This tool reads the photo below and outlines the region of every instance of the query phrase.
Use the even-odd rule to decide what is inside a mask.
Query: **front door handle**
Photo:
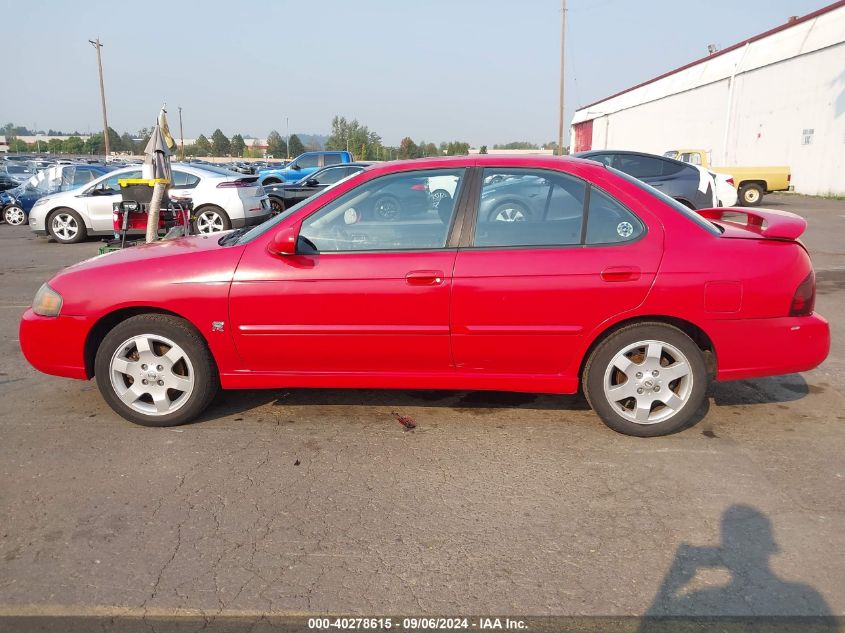
[[[628,266],[617,266],[613,267],[608,267],[601,272],[601,278],[607,282],[612,282],[635,281],[640,279],[641,273],[640,269],[638,267]]]
[[[442,271],[432,270],[419,270],[410,272],[405,276],[406,282],[410,285],[438,285],[443,283],[444,278],[444,274]]]

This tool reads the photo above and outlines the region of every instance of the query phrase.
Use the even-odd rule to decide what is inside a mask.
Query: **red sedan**
[[[385,163],[356,174],[259,226],[218,235],[177,239],[100,256],[62,271],[42,287],[20,323],[20,342],[28,362],[45,373],[80,379],[95,377],[105,400],[124,418],[143,425],[166,426],[188,422],[206,409],[218,389],[309,387],[493,390],[584,394],[603,421],[617,432],[641,436],[663,435],[687,425],[704,401],[709,381],[750,378],[808,370],[823,362],[829,351],[829,324],[814,312],[815,282],[810,257],[798,238],[807,224],[799,216],[771,210],[713,209],[696,213],[637,180],[598,163],[577,159],[480,156]],[[421,203],[444,182],[450,195]],[[378,210],[391,207],[390,218]]]

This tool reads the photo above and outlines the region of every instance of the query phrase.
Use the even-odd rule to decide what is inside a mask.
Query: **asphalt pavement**
[[[40,375],[23,360],[17,338],[18,319],[40,284],[61,268],[96,254],[97,241],[65,247],[34,236],[24,227],[0,226],[0,615],[248,616],[259,613],[625,615],[845,615],[845,229],[845,202],[780,194],[766,197],[766,206],[799,212],[810,220],[806,238],[818,275],[817,310],[832,322],[833,346],[829,359],[818,369],[804,374],[713,385],[707,415],[696,426],[666,438],[638,439],[619,435],[604,427],[580,397],[495,393],[300,389],[223,393],[198,423],[171,429],[142,428],[121,419],[105,405],[94,384]],[[417,427],[409,431],[397,417],[412,417]]]

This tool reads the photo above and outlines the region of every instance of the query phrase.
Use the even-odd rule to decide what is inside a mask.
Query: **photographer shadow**
[[[685,626],[710,622],[721,630],[753,631],[786,630],[777,626],[786,624],[785,617],[796,626],[795,630],[819,632],[839,631],[839,624],[821,594],[807,584],[787,581],[778,577],[771,568],[769,558],[780,550],[774,538],[770,521],[764,513],[749,505],[733,505],[724,512],[721,523],[721,545],[714,547],[700,547],[683,543],[679,546],[672,564],[658,592],[640,625],[639,633],[686,630]]]

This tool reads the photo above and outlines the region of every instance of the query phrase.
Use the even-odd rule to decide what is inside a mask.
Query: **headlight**
[[[46,198],[41,198],[36,201],[33,206],[33,207],[38,206],[45,204],[49,201],[49,198],[44,197]]]
[[[38,315],[43,316],[58,316],[62,306],[63,301],[61,295],[54,290],[45,282],[37,292],[32,305],[33,312]]]

